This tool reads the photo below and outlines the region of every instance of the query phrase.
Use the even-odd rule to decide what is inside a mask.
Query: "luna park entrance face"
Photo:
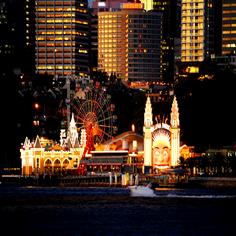
[[[170,139],[169,132],[166,130],[160,129],[162,130],[156,130],[154,137],[152,149],[153,161],[152,159],[153,167],[164,166],[169,166],[170,164]]]

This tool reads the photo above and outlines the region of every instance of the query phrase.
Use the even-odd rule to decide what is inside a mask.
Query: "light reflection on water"
[[[156,187],[155,192],[158,197],[178,198],[236,198],[236,190],[232,189],[211,189],[205,188],[207,189],[201,188],[203,189],[195,188],[185,188],[187,189],[181,188],[157,188]]]
[[[3,196],[9,196],[13,195],[18,196],[16,195],[22,196],[27,195],[48,196],[52,195],[57,196],[117,196],[115,195],[124,196],[129,196],[129,188],[120,188],[98,187],[40,187],[36,186],[18,187],[9,187],[0,187],[0,194]],[[236,198],[236,189],[210,189],[188,188],[165,188],[156,188],[155,191],[156,197],[161,198],[159,197],[166,198],[200,198]]]

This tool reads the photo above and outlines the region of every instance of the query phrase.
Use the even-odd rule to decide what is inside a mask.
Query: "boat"
[[[135,197],[155,197],[156,195],[154,189],[153,187],[152,189],[152,184],[150,183],[146,185],[136,185],[128,186],[128,187],[130,191],[130,196]]]

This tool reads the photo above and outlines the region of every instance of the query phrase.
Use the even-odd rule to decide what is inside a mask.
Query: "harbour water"
[[[236,205],[236,189],[213,189],[201,188],[203,189],[191,188],[184,189],[178,188],[156,188],[156,197],[131,197],[127,188],[105,188],[57,187],[40,187],[0,186],[0,198],[1,230],[1,235],[26,235],[24,236],[44,235],[49,236],[71,235],[118,236],[126,235],[133,236],[155,236],[186,236],[184,235],[198,236],[213,235],[226,236],[236,235],[235,219]]]

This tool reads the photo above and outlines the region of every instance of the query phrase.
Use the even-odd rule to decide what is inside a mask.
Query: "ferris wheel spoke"
[[[83,126],[84,124],[84,122],[79,123],[81,122],[77,122],[76,121],[77,125]]]
[[[102,122],[101,123],[104,121],[109,120],[113,117],[111,116],[109,117],[105,117],[104,119],[98,120],[98,123]]]
[[[82,113],[84,118],[85,117],[88,111],[87,111],[86,107],[82,106],[81,105],[80,111],[81,109],[81,115]]]
[[[106,99],[103,99],[102,104],[101,102],[101,107],[106,107],[107,103]]]
[[[77,119],[76,123],[79,124],[81,123],[78,123],[78,120],[80,120],[82,125],[83,123],[84,125],[84,118],[77,116],[76,117],[76,121]]]
[[[104,130],[102,130],[102,133],[106,135],[107,137],[111,138],[113,136]]]
[[[91,96],[90,107],[90,111],[93,111],[93,105],[92,100],[93,98],[92,97],[93,95],[91,91]]]
[[[103,111],[105,113],[109,113],[110,111],[110,109],[108,105]]]
[[[104,98],[103,94],[104,96],[104,92],[103,89],[100,89],[100,91],[98,91],[97,95],[96,100],[98,103],[102,103],[101,102]]]
[[[96,94],[94,99],[96,100],[94,101],[99,101],[99,100],[102,96],[102,92],[98,91]]]
[[[96,114],[97,114],[101,113],[101,109],[97,102],[94,102],[94,103],[91,110],[93,112]]]
[[[102,110],[98,102],[96,102],[93,107],[94,107],[94,112],[98,113],[98,112],[101,113],[101,110]],[[99,111],[100,111],[100,112],[99,112]]]
[[[81,112],[80,113],[78,112],[78,109],[76,109],[77,112],[76,112],[76,114],[81,114],[80,116],[79,115],[76,115],[76,119],[78,119],[82,121],[84,120],[84,116],[82,114],[84,113],[81,113]],[[82,116],[81,116],[82,115]]]
[[[109,125],[99,125],[99,127],[110,128],[112,127]]]
[[[88,105],[87,112],[91,112],[92,110],[92,104],[91,106],[92,102],[93,101],[89,100]]]
[[[82,107],[83,107],[81,103],[75,102],[74,103],[73,109],[75,109],[78,115],[79,114],[81,113],[81,111],[80,111]]]
[[[79,115],[80,114],[84,114],[81,116],[85,117],[88,111],[88,109],[86,105],[86,103],[82,105],[78,108],[80,109],[77,109]]]

